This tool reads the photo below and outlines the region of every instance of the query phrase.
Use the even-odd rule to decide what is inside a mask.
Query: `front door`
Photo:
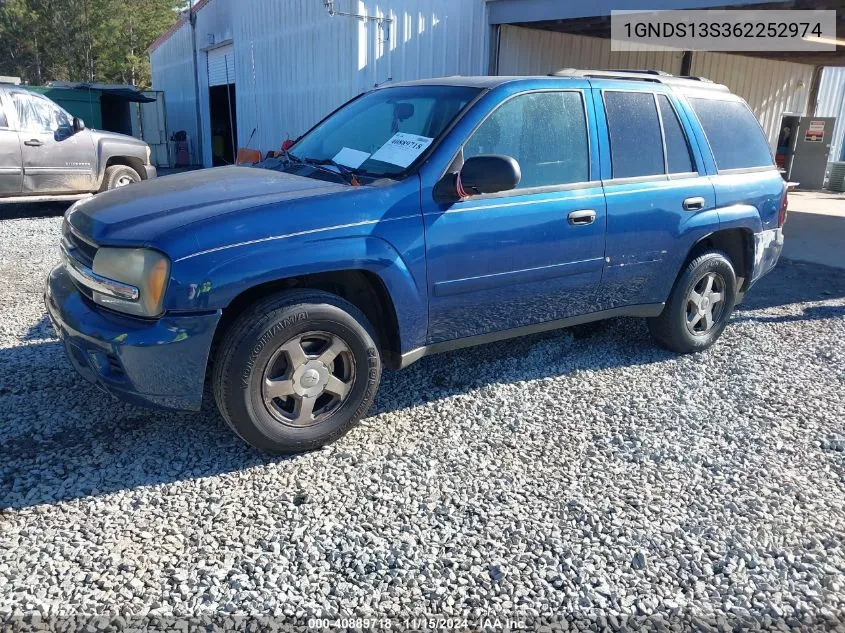
[[[11,117],[6,114],[5,96],[0,92],[0,197],[10,196],[20,194],[22,185],[22,160],[18,135],[11,125],[9,120]]]
[[[24,194],[59,194],[91,191],[95,189],[95,150],[90,132],[86,130],[74,132],[72,118],[63,110],[46,98],[24,91],[11,91],[11,97],[18,120],[18,129],[24,169],[23,190]]]
[[[502,154],[515,158],[521,167],[521,180],[515,190],[503,193],[471,196],[448,206],[429,200],[423,202],[429,282],[429,344],[555,320],[591,311],[602,273],[606,219],[604,194],[598,178],[598,156],[595,142],[591,143],[592,105],[583,90],[548,90],[515,94],[492,111],[473,132],[463,147],[463,159],[480,154]]]

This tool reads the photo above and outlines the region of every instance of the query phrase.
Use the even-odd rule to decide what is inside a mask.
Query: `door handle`
[[[24,144],[28,146],[35,147],[39,147],[43,145],[43,144],[40,140],[36,139],[29,139],[31,140],[24,141]]]
[[[568,223],[573,226],[590,225],[596,220],[596,211],[589,209],[571,211],[568,215]]]
[[[683,209],[692,211],[695,210],[700,210],[704,208],[705,201],[703,197],[692,197],[686,198],[683,202]]]

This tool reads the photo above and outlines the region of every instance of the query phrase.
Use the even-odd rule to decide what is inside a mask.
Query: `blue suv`
[[[364,93],[335,111],[299,139],[284,156],[253,167],[226,167],[166,177],[102,194],[70,207],[63,222],[63,262],[48,275],[46,307],[76,371],[114,395],[142,404],[197,411],[208,379],[221,414],[241,439],[272,454],[314,449],[341,436],[365,414],[374,399],[383,367],[399,369],[431,353],[618,316],[645,317],[657,343],[682,354],[707,349],[722,334],[737,300],[776,263],[782,248],[787,192],[761,128],[744,101],[719,84],[649,71],[630,72],[567,70],[548,77],[454,77],[396,84]]]

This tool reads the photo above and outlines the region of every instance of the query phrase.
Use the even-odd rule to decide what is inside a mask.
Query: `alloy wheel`
[[[347,343],[339,336],[325,332],[307,332],[289,339],[273,354],[264,371],[262,382],[262,397],[268,412],[278,421],[289,426],[306,427],[320,423],[340,407],[348,397],[355,379],[355,368],[354,357]]]
[[[721,319],[725,310],[726,282],[722,276],[714,272],[708,272],[695,284],[688,294],[686,302],[686,324],[689,331],[696,336],[702,336],[708,334]]]

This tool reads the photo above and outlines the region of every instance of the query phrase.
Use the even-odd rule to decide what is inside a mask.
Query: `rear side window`
[[[691,172],[695,171],[686,137],[677,115],[668,98],[664,95],[657,95],[664,132],[668,173],[673,174]]]
[[[529,92],[515,96],[501,105],[484,120],[464,146],[464,159],[481,154],[500,154],[512,157],[519,163],[522,174],[518,189],[584,182],[589,180],[589,149],[583,100],[580,92],[567,91]]]
[[[695,98],[689,100],[703,128],[719,170],[760,167],[774,165],[768,143],[756,119],[750,109],[742,102]]]
[[[646,92],[620,92],[608,91],[603,94],[609,131],[613,178],[625,178],[665,174],[660,123],[653,94]]]

